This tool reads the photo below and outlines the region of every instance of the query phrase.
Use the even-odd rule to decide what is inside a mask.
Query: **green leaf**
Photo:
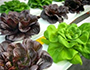
[[[19,8],[21,9],[15,9],[14,11],[20,12],[25,9],[24,8],[24,7]]]
[[[63,60],[71,60],[78,52],[75,50],[71,48],[72,49],[65,48],[62,44],[58,43],[50,43],[48,49],[48,53],[50,54],[54,61],[56,63]]]
[[[81,44],[86,44],[89,38],[89,33],[86,31],[87,32],[83,32],[80,37],[75,40],[76,41]]]
[[[50,41],[46,39],[41,39],[42,42],[48,45],[49,45]]]
[[[82,60],[78,52],[72,59],[72,60],[69,61],[73,64],[78,64],[82,65]]]
[[[56,27],[54,25],[50,25],[46,28],[48,29],[44,32],[44,36],[48,39],[49,39],[50,42],[57,42],[58,40],[56,32]]]
[[[7,8],[7,6],[3,5],[1,5],[0,8],[0,13],[4,13]]]
[[[63,48],[62,45],[60,48],[59,45],[61,44],[57,43],[50,43],[48,48],[48,52],[51,56],[52,57],[54,62],[56,63],[59,62],[58,58],[57,57],[59,56],[60,50],[64,49]]]
[[[90,54],[90,38],[85,45],[79,44],[78,44],[73,47],[81,53],[84,54]]]
[[[59,34],[63,37],[66,38],[65,35],[65,31],[68,25],[65,23],[63,22],[59,24],[57,29],[58,31],[57,30],[58,34]]]
[[[58,30],[64,29],[67,28],[68,25],[64,22],[60,23],[58,26]]]
[[[81,53],[85,58],[90,59],[90,54],[85,53]]]
[[[5,11],[5,12],[7,15],[10,10],[8,9]]]
[[[68,39],[74,39],[78,38],[81,34],[81,30],[79,29],[75,23],[74,23],[70,25],[69,25],[65,31],[65,34]]]
[[[83,31],[88,31],[90,34],[90,23],[84,23],[80,26],[78,27]]]
[[[59,42],[60,43],[64,45],[64,46],[68,48],[72,48],[76,43],[77,42],[73,42],[73,41],[69,43],[68,41],[61,36],[60,35],[58,36]]]

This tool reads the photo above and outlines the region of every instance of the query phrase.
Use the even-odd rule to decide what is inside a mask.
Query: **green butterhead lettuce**
[[[11,0],[13,1],[3,2],[5,3],[1,5],[0,8],[0,13],[4,13],[8,14],[9,11],[13,11],[20,12],[24,10],[29,10],[30,8],[26,3],[22,2],[21,2],[18,0]]]
[[[81,55],[85,57],[86,58],[90,59],[90,23],[85,23],[78,27],[75,23],[73,23],[70,25],[67,24],[63,22],[59,24],[57,28],[53,25],[49,25],[44,33],[44,37],[47,39],[42,39],[43,42],[48,45],[48,52],[52,57],[55,63],[59,62],[63,60],[66,60],[72,63],[73,64],[81,64],[82,66],[83,61],[82,63]]]
[[[52,0],[28,0],[28,5],[32,8],[38,8],[43,9],[41,8],[45,5],[48,5],[52,3]]]

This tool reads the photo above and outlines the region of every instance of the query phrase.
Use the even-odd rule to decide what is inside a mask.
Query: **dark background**
[[[78,65],[80,64],[74,65],[73,65],[68,69],[66,70],[90,70],[90,60],[87,59],[83,57],[81,57],[83,62],[83,65]]]

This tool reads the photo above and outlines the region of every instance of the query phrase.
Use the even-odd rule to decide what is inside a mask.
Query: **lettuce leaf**
[[[82,65],[82,60],[78,52],[73,58],[73,59],[69,61],[73,64],[78,64]]]
[[[59,36],[55,33],[57,33],[57,30],[55,26],[53,25],[49,25],[51,26],[48,26],[46,31],[44,32],[44,36],[51,42],[57,42],[58,40],[57,36]]]
[[[90,34],[90,23],[83,23],[80,27],[79,25],[79,29],[83,31],[88,31]]]
[[[65,46],[59,43],[50,43],[48,49],[49,54],[52,56],[54,62],[56,63],[60,61],[65,60],[71,61],[72,60],[71,64],[72,63],[75,64],[76,62],[74,62],[76,59],[77,62],[78,63],[82,64],[81,58],[80,60],[77,60],[76,57],[77,53],[78,55],[78,51],[76,51],[76,50],[72,48],[68,49],[69,48],[63,47]],[[80,57],[80,55],[77,56]]]

